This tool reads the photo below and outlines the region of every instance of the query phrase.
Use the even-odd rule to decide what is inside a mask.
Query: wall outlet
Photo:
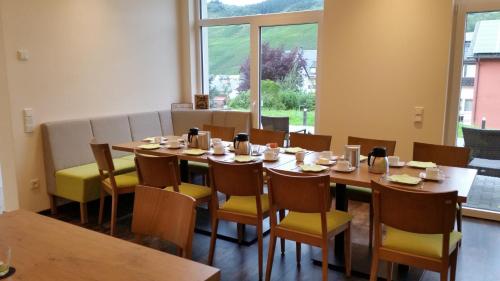
[[[32,179],[30,182],[30,189],[33,190],[38,190],[40,187],[40,183],[39,179]]]

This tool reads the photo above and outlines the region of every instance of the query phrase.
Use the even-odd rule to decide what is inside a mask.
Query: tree
[[[302,77],[299,71],[307,66],[306,60],[303,57],[302,53],[298,47],[290,51],[285,51],[283,47],[277,48],[272,48],[269,43],[263,43],[261,50],[261,57],[262,61],[261,68],[261,80],[269,80],[277,82],[283,81],[286,77],[293,76],[297,89],[302,86]],[[243,91],[247,91],[250,87],[250,60],[248,57],[240,68],[241,81],[238,90]]]

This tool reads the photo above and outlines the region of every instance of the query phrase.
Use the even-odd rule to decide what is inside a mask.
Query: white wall
[[[408,0],[404,1],[384,0],[359,0],[355,1],[331,0],[325,1],[324,22],[321,35],[319,81],[320,85],[318,103],[319,133],[333,135],[334,152],[341,153],[349,135],[364,137],[398,140],[396,153],[406,159],[412,158],[412,141],[420,141],[432,143],[442,143],[443,139],[450,49],[452,34],[453,0]],[[415,125],[413,118],[415,105],[426,107],[423,125]]]
[[[33,134],[24,134],[23,129],[22,108],[33,107],[36,124],[55,120],[146,111],[169,108],[171,102],[178,102],[181,96],[179,47],[178,4],[181,0],[42,0],[0,0],[4,39],[6,64],[15,155],[20,207],[36,211],[48,208],[48,198],[45,190],[41,136],[38,126]],[[22,48],[28,50],[31,56],[29,61],[21,62],[16,59],[16,50]],[[39,178],[43,184],[39,191],[30,191],[30,179]]]

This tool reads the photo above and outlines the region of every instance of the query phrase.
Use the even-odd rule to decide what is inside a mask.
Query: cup
[[[352,166],[350,162],[346,160],[339,160],[336,165],[337,169],[341,171],[346,171],[350,170]]]
[[[299,162],[303,162],[305,158],[305,151],[300,151],[295,153],[296,161]]]
[[[180,143],[179,141],[174,139],[169,139],[171,140],[168,140],[166,144],[167,144],[168,147],[173,148],[178,148],[180,147]]]
[[[327,158],[323,157],[320,157],[317,162],[317,164],[324,165],[329,165],[331,160],[330,161],[331,157]]]
[[[0,244],[0,277],[5,275],[9,272],[11,260],[11,250],[8,246]]]
[[[328,159],[329,162],[332,159],[333,155],[334,154],[330,151],[323,151],[321,152],[320,153],[320,159],[323,158]]]
[[[254,145],[250,144],[251,146],[252,153],[251,154],[255,156],[257,156],[261,155],[261,149],[260,145]]]
[[[216,144],[222,143],[222,139],[218,138],[212,138],[211,141],[214,147]]]
[[[188,134],[183,134],[181,137],[181,138],[186,144],[188,141]]]
[[[213,150],[215,154],[224,154],[225,152],[224,145],[223,147],[222,143],[217,143],[219,144],[214,144],[214,146]]]
[[[275,153],[275,151],[271,149],[267,149],[264,153],[264,160],[268,161],[272,161],[276,160],[277,156]]]
[[[399,164],[400,160],[399,156],[388,156],[388,160],[390,165],[393,166],[395,166]]]
[[[440,177],[441,172],[440,172],[439,168],[435,167],[429,167],[431,168],[426,168],[426,178],[433,179],[439,179]]]

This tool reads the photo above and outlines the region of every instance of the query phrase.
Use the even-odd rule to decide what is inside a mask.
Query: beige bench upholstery
[[[51,209],[55,213],[56,207],[55,197],[80,202],[81,203],[82,222],[86,222],[86,203],[99,198],[100,179],[95,161],[89,145],[90,141],[94,139],[98,142],[107,143],[111,145],[140,140],[147,137],[163,135],[181,135],[188,132],[189,128],[196,126],[201,128],[205,124],[236,127],[237,132],[249,132],[251,125],[251,114],[247,112],[224,112],[204,110],[174,111],[165,110],[159,111],[86,119],[61,121],[42,124],[47,191],[51,197]],[[113,150],[112,154],[118,173],[123,173],[134,169],[133,156],[128,153]]]

